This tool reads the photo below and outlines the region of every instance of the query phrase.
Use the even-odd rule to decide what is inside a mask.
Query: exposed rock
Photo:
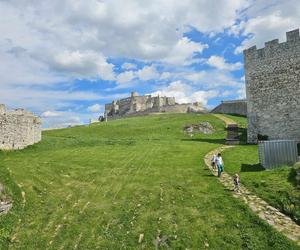
[[[208,122],[202,122],[198,124],[194,124],[190,125],[184,127],[184,132],[189,133],[195,133],[212,134],[214,131],[214,129],[212,125]]]

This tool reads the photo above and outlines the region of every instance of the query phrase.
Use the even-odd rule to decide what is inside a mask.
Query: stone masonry
[[[41,139],[41,120],[39,117],[35,116],[31,113],[23,109],[18,109],[10,111],[6,111],[5,105],[0,104],[0,150],[5,150],[22,149],[29,145],[39,142]]]
[[[228,114],[234,114],[247,116],[247,101],[245,100],[229,100],[227,101],[222,101],[221,104],[220,104],[211,111],[211,113]]]
[[[178,113],[197,112],[202,113],[206,112],[206,110],[201,103],[176,104],[174,97],[164,97],[156,96],[152,97],[151,95],[139,96],[136,92],[132,92],[130,97],[124,99],[116,100],[111,103],[105,105],[105,114],[109,119],[113,118],[117,118],[127,116],[143,115],[151,113],[159,112],[174,113]]]
[[[299,29],[285,33],[288,41],[281,43],[276,39],[265,43],[265,48],[259,49],[254,46],[244,51],[246,89],[247,100],[248,132],[248,142],[252,143],[256,143],[258,139],[258,134],[265,135],[272,139],[295,139],[300,142],[300,42]]]

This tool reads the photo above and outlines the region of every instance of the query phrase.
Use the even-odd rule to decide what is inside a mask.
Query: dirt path
[[[250,208],[254,212],[262,219],[272,226],[277,230],[283,234],[290,239],[296,241],[299,246],[300,244],[300,227],[289,217],[285,215],[275,208],[268,204],[268,203],[251,192],[241,184],[240,187],[239,192],[233,192],[233,196],[244,201]],[[234,147],[225,145],[218,148],[208,153],[204,158],[205,163],[214,175],[217,176],[217,173],[212,170],[211,165],[211,161],[213,154],[217,154],[217,153],[229,148]],[[231,176],[225,172],[223,172],[221,178],[219,178],[220,182],[227,188],[231,190],[234,188],[233,181]],[[221,115],[214,115],[224,121],[226,125],[235,123],[234,121],[228,118]]]

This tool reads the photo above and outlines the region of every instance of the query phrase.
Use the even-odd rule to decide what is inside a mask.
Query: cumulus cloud
[[[195,91],[195,90],[192,86],[182,82],[183,81],[174,81],[176,82],[172,82],[168,85],[152,93],[152,95],[169,96],[175,97],[177,103],[185,103],[200,102],[206,105],[209,99],[213,98],[219,95],[219,92],[215,90],[201,90]]]
[[[146,65],[141,69],[133,71],[132,70],[126,71],[123,72],[118,75],[116,79],[117,83],[121,84],[126,87],[129,85],[125,84],[125,86],[124,83],[128,83],[135,79],[135,78],[143,81],[146,81],[154,79],[159,79],[160,75],[161,74],[157,71],[155,66],[153,65],[149,65],[151,66]]]
[[[96,53],[92,51],[63,51],[63,52],[54,56],[52,65],[56,70],[64,72],[78,78],[100,78],[106,80],[114,80],[115,78],[113,70],[114,65],[107,62],[105,57],[100,53]]]
[[[287,1],[276,1],[270,5],[267,1],[259,1],[251,6],[245,13],[247,19],[235,25],[231,28],[231,32],[237,35],[241,34],[247,37],[242,43],[241,45],[236,48],[235,53],[240,53],[244,50],[256,44],[258,48],[264,47],[264,42],[279,38],[280,43],[286,41],[285,32],[294,29],[299,28],[300,18],[300,6],[298,0],[291,0]]]
[[[95,104],[90,106],[86,109],[90,112],[95,113],[99,113],[103,108],[100,104]]]
[[[184,37],[180,39],[170,51],[165,58],[162,59],[162,61],[172,64],[177,64],[181,65],[188,64],[192,62],[193,58],[196,53],[201,53],[204,49],[208,48],[208,44],[197,43],[192,41],[186,37]]]
[[[116,82],[123,84],[121,83],[126,83],[131,81],[136,77],[136,73],[133,71],[125,71],[123,72],[118,75],[116,80],[118,81]]]
[[[155,67],[156,66],[150,65],[152,66],[146,66],[142,68],[143,69],[137,71],[136,74],[138,78],[145,81],[157,78],[159,78],[159,74],[160,75],[157,71]]]
[[[224,58],[219,56],[213,55],[208,59],[206,63],[211,66],[221,70],[225,70],[234,71],[241,69],[243,65],[239,62],[234,63],[230,63],[226,62]]]
[[[127,63],[123,63],[122,65],[122,69],[126,70],[135,69],[137,68],[137,65],[136,64],[125,62]]]

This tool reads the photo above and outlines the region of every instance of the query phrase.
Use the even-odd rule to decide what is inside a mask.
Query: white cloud
[[[299,28],[300,20],[300,6],[298,0],[290,0],[288,1],[277,1],[271,4],[267,1],[260,1],[252,5],[245,13],[247,19],[239,24],[234,26],[232,29],[232,33],[237,34],[242,34],[247,37],[242,43],[241,45],[236,48],[235,53],[240,53],[244,50],[256,44],[258,48],[264,47],[264,43],[271,40],[275,39],[279,39],[280,43],[286,41],[285,33],[290,30],[294,29]]]
[[[85,114],[80,114],[75,112],[69,111],[53,111],[58,115],[54,116],[42,116],[42,123],[44,128],[62,128],[70,126],[79,125],[86,123],[89,118],[90,117]]]
[[[14,47],[22,47],[28,56],[20,64],[26,64],[27,60],[34,61],[30,64],[43,64],[46,72],[40,80],[32,79],[33,82],[42,81],[52,82],[53,77],[64,77],[68,79],[74,77],[91,78],[100,77],[107,80],[114,79],[113,66],[106,58],[110,57],[133,58],[133,59],[162,61],[177,64],[185,64],[190,62],[195,53],[199,53],[208,46],[199,42],[194,42],[183,36],[188,27],[194,27],[200,31],[209,33],[222,31],[234,23],[240,11],[248,5],[246,0],[190,0],[186,1],[168,0],[162,1],[158,0],[150,1],[130,0],[125,2],[120,0],[102,1],[92,0],[88,1],[80,0],[76,1],[66,0],[37,1],[33,0],[23,1],[13,0],[9,1],[0,1],[1,16],[0,21],[0,42],[7,41],[8,48],[1,52],[9,51]],[[27,71],[31,77],[39,71],[34,65]],[[125,64],[123,69],[134,69],[133,65]],[[14,72],[19,70],[20,66],[14,61]],[[13,80],[7,79],[8,82],[22,81],[14,78]]]
[[[95,104],[90,106],[86,109],[90,112],[95,113],[99,113],[103,108],[100,104]]]
[[[197,43],[192,41],[186,37],[182,37],[175,45],[170,51],[165,58],[162,59],[162,61],[172,64],[177,64],[182,65],[189,64],[191,63],[193,58],[196,54],[197,53],[201,53],[204,49],[208,48],[208,44]]]
[[[146,66],[136,72],[137,77],[140,79],[145,81],[157,78],[159,78],[160,74],[157,71],[155,67],[156,66],[150,65],[152,66]]]
[[[121,67],[123,67],[121,68],[125,70],[136,69],[137,67],[137,65],[136,64],[125,62],[127,63],[123,63]]]
[[[98,54],[92,51],[63,51],[63,52],[54,56],[53,65],[52,65],[56,70],[68,73],[73,76],[79,78],[101,78],[105,80],[114,80],[115,76],[113,70],[114,64],[107,63],[106,59],[102,54],[98,53]]]
[[[61,113],[55,111],[51,111],[49,110],[50,111],[46,111],[41,114],[41,117],[45,118],[52,117],[57,117],[61,116]]]
[[[219,89],[223,87],[238,87],[243,84],[244,84],[240,79],[236,79],[231,73],[227,71],[213,70],[202,70],[202,71],[187,73],[183,75],[184,79],[191,81],[194,85],[202,86],[204,88],[210,89],[214,88],[218,88]]]
[[[132,81],[136,76],[135,72],[131,71],[127,71],[120,73],[117,77],[117,82],[123,84],[121,83],[126,83]]]
[[[218,69],[223,70],[235,71],[241,69],[243,65],[239,62],[233,63],[227,63],[224,58],[219,56],[213,55],[207,60],[207,64]]]
[[[152,95],[168,96],[175,97],[177,103],[184,103],[201,102],[205,105],[207,104],[208,100],[217,96],[218,96],[219,92],[215,90],[206,90],[208,91],[202,90],[195,91],[195,90],[192,86],[182,82],[183,81],[174,81],[176,82],[172,82],[168,85],[152,93]]]

